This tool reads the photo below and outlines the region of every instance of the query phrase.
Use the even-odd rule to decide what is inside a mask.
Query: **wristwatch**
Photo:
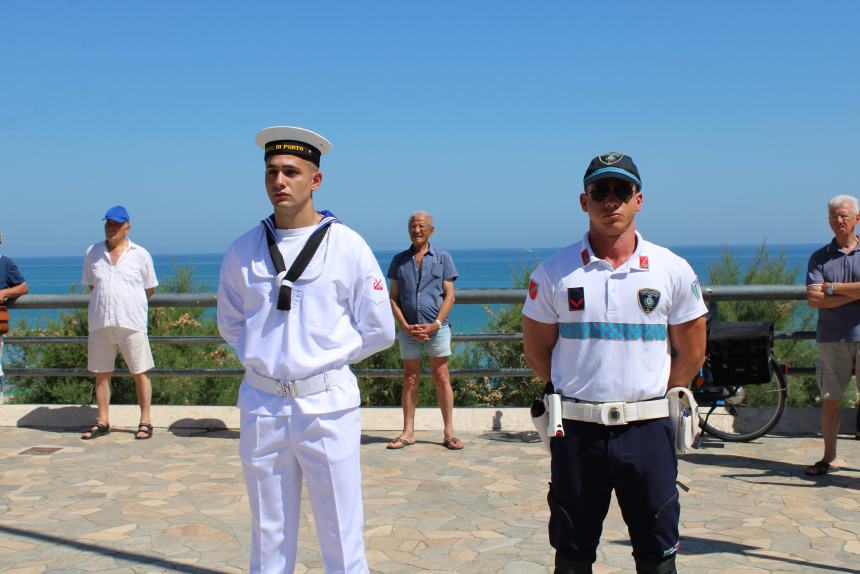
[[[437,319],[434,321],[438,328],[441,328],[442,324],[443,323],[439,320]]]
[[[831,283],[827,283],[825,287],[825,294],[829,296],[833,296],[834,294],[834,285],[831,281]]]

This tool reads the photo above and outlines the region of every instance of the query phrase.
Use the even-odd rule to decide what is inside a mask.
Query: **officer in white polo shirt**
[[[252,514],[251,572],[292,572],[295,566],[302,480],[305,476],[326,572],[368,572],[362,536],[363,520],[359,450],[360,443],[359,388],[349,366],[394,344],[394,323],[384,277],[372,252],[362,238],[327,211],[315,212],[312,198],[321,185],[320,157],[331,149],[331,143],[313,131],[292,127],[272,127],[257,133],[256,143],[265,150],[265,187],[275,212],[235,241],[227,251],[221,267],[217,312],[219,330],[246,368],[237,403],[241,411],[240,453]]]
[[[88,308],[88,370],[95,373],[95,392],[98,409],[98,418],[96,423],[80,437],[88,441],[110,432],[109,415],[110,383],[117,353],[121,351],[135,382],[135,387],[141,413],[136,439],[149,439],[153,431],[150,417],[151,381],[145,373],[155,367],[147,335],[148,301],[158,284],[151,255],[143,248],[127,238],[131,227],[128,211],[120,204],[107,210],[104,219],[105,241],[94,244],[87,249],[84,262],[81,283],[92,290]]]
[[[523,313],[523,330],[526,360],[560,397],[564,435],[551,437],[552,479],[548,495],[550,544],[556,549],[556,573],[590,573],[613,489],[629,531],[637,573],[675,573],[680,508],[676,484],[677,470],[672,427],[664,397],[668,387],[686,386],[703,363],[705,348],[705,310],[697,278],[687,262],[668,250],[646,241],[635,230],[635,217],[643,205],[642,186],[637,167],[628,155],[606,152],[593,160],[586,171],[580,205],[589,218],[589,228],[582,240],[563,249],[544,262],[532,274]]]

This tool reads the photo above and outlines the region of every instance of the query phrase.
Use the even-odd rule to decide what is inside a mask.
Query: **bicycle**
[[[699,375],[691,382],[691,390],[699,406],[699,426],[703,431],[724,441],[743,442],[754,440],[769,432],[779,421],[786,407],[788,391],[787,370],[773,355],[773,325],[765,322],[737,322],[733,323],[716,323],[709,328],[707,357]]]

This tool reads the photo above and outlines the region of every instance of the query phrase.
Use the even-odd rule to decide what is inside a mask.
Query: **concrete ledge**
[[[93,405],[23,405],[5,404],[0,406],[0,427],[72,428],[90,426],[96,419],[97,410]],[[240,428],[239,411],[236,407],[156,405],[152,407],[152,423],[158,428],[186,428],[205,429]],[[524,408],[455,408],[455,430],[462,432],[482,432],[492,430],[516,432],[533,430],[528,410]],[[402,430],[402,410],[398,407],[361,408],[362,430],[389,431],[396,432]],[[139,421],[139,408],[135,405],[111,405],[110,410],[111,425],[120,428],[136,428]],[[416,413],[416,431],[441,431],[443,427],[440,411],[436,408],[419,408]]]
[[[89,426],[96,418],[96,407],[88,405],[20,405],[0,404],[0,427],[72,428]],[[156,405],[152,409],[153,426],[161,428],[221,429],[239,429],[239,412],[237,407]],[[484,432],[492,430],[510,432],[534,431],[527,408],[473,408],[459,407],[454,410],[454,425],[457,432]],[[819,430],[820,408],[788,408],[772,434],[817,434]],[[361,409],[362,430],[397,432],[402,429],[402,410],[397,407],[367,407]],[[111,405],[111,425],[120,428],[136,428],[139,418],[139,408],[135,405]],[[416,415],[416,431],[442,431],[441,412],[436,408],[418,408]],[[847,408],[842,410],[841,433],[854,435],[856,410]]]

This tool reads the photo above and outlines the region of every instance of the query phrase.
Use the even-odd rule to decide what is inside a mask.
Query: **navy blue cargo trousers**
[[[565,436],[551,438],[551,481],[548,497],[550,510],[549,533],[550,542],[556,551],[556,573],[575,574],[591,572],[591,565],[596,559],[596,551],[613,489],[629,533],[638,573],[675,573],[674,558],[679,545],[678,529],[680,510],[677,487],[677,460],[674,450],[674,431],[670,418],[660,418],[613,426],[569,420],[563,420]]]

